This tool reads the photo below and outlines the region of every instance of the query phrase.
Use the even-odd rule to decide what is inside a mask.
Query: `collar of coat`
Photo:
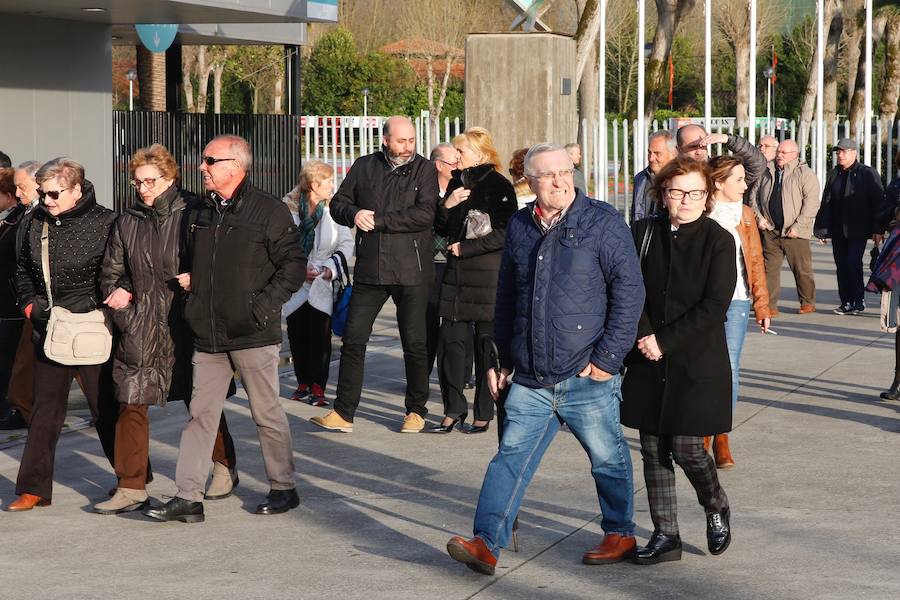
[[[544,234],[556,227],[566,219],[577,219],[577,215],[582,211],[589,201],[581,190],[576,188],[576,196],[572,203],[567,207],[553,220],[549,226],[544,224],[539,206],[537,200],[535,200],[529,204],[533,219],[536,225],[540,230]]]
[[[240,208],[245,195],[253,188],[249,176],[245,176],[243,180],[238,185],[229,199],[225,199],[215,192],[211,192],[204,198],[207,205],[216,208],[220,206],[225,210],[231,209],[237,212]]]
[[[176,201],[179,194],[179,190],[177,185],[173,184],[155,199],[153,205],[149,206],[139,199],[130,207],[124,211],[140,218],[144,218],[149,217],[155,214],[159,219],[163,219],[169,216],[172,212],[178,208]]]
[[[472,189],[487,177],[491,172],[495,170],[495,166],[490,163],[485,163],[459,170],[453,170],[451,174],[453,178],[459,180],[466,189]]]
[[[69,220],[76,219],[86,214],[95,207],[97,203],[93,185],[89,180],[85,179],[81,184],[82,192],[82,196],[77,202],[74,207],[55,216],[51,215],[44,204],[42,202],[37,209],[36,216],[42,215],[41,219],[45,220],[58,226]]]

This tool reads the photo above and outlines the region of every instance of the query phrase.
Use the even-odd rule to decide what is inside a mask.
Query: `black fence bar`
[[[129,183],[128,163],[137,149],[159,143],[167,147],[173,155],[181,170],[182,188],[202,194],[202,179],[199,168],[203,147],[215,136],[221,134],[235,134],[247,139],[252,149],[253,161],[249,176],[257,187],[278,197],[282,196],[294,187],[301,164],[300,157],[301,132],[298,117],[286,115],[207,114],[128,111],[113,111],[113,188],[115,209],[120,212],[135,200],[136,196]]]

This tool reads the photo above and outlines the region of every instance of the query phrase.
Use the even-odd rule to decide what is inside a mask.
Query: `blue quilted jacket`
[[[608,204],[586,197],[579,191],[572,205],[556,225],[544,234],[535,220],[532,203],[515,214],[507,224],[505,247],[500,269],[495,315],[495,336],[503,368],[515,369],[514,382],[531,388],[550,387],[577,374],[590,362],[610,373],[620,373],[624,357],[634,344],[645,295],[639,263],[632,235],[621,216]]]

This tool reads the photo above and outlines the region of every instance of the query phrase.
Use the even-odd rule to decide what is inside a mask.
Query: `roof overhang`
[[[183,45],[257,45],[262,44],[293,45],[305,45],[307,41],[307,32],[305,23],[273,23],[263,24],[257,23],[245,24],[222,23],[224,24],[183,24],[179,26],[176,42]],[[141,44],[133,25],[113,25],[112,30],[113,45],[125,45],[132,46]]]

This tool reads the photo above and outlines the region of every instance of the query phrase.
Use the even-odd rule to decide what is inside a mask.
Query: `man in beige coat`
[[[779,144],[776,152],[774,170],[769,168],[762,178],[757,195],[753,200],[753,206],[763,238],[765,265],[772,317],[778,314],[777,303],[780,296],[780,284],[781,268],[785,256],[794,276],[800,303],[799,314],[815,313],[815,285],[813,273],[810,241],[813,235],[813,226],[820,203],[820,190],[818,180],[808,165],[800,162],[797,143],[791,140],[785,140]]]

